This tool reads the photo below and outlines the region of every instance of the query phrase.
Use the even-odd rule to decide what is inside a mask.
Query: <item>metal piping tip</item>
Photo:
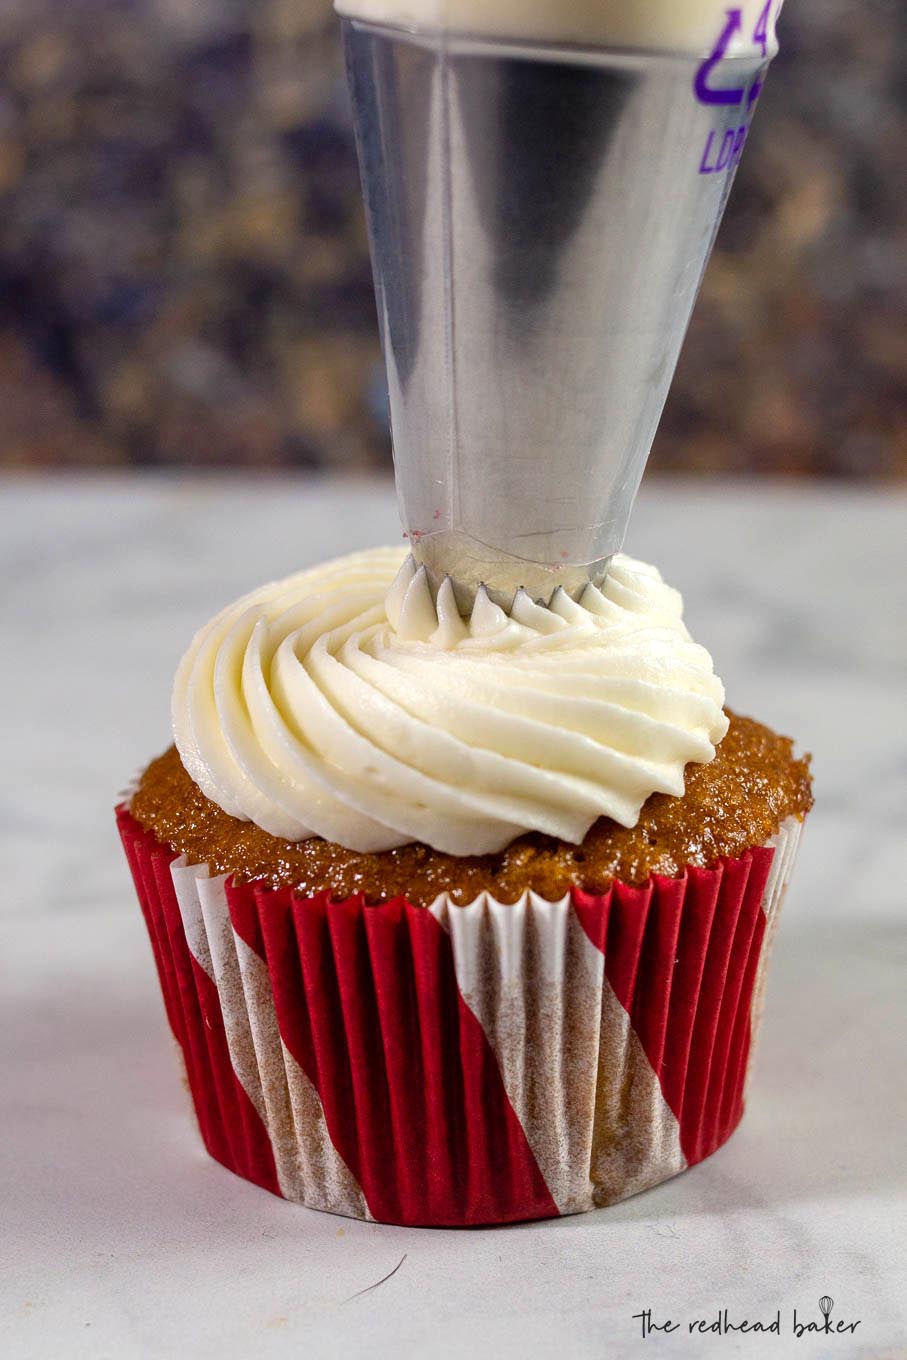
[[[768,60],[760,55],[709,58],[458,38],[451,33],[413,33],[345,19],[343,26],[389,391],[397,487],[403,527],[435,593],[448,576],[462,613],[483,584],[490,599],[509,609],[518,588],[547,603],[559,586],[576,598],[590,581],[599,585],[622,540]]]
[[[411,545],[413,559],[425,569],[433,591],[437,593],[443,581],[449,582],[461,613],[468,616],[478,588],[483,587],[489,599],[509,612],[518,592],[522,591],[534,601],[547,606],[559,590],[578,600],[590,582],[598,586],[605,580],[610,559],[583,565],[557,562],[550,564],[513,557],[458,535],[440,533],[415,540]]]

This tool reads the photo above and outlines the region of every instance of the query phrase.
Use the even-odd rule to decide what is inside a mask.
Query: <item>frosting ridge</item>
[[[727,729],[723,688],[707,651],[692,641],[682,620],[682,599],[650,566],[618,554],[601,589],[590,585],[577,603],[560,590],[545,607],[519,592],[508,615],[480,590],[469,618],[461,618],[447,581],[434,599],[426,576],[400,548],[353,554],[259,588],[227,607],[198,633],[177,669],[172,706],[174,738],[185,767],[204,793],[227,812],[291,842],[317,835],[357,851],[376,852],[417,840],[456,855],[493,853],[531,829],[577,844],[600,815],[632,827],[651,792],[682,795],[687,762],[707,763]]]

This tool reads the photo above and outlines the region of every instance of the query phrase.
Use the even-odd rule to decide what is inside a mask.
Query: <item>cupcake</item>
[[[578,601],[559,591],[543,606],[519,591],[508,613],[479,590],[469,617],[461,617],[448,582],[436,593],[402,549],[358,553],[261,588],[228,607],[197,634],[179,667],[173,693],[174,746],[147,767],[117,817],[203,1138],[212,1157],[271,1191],[315,1208],[397,1224],[471,1225],[547,1217],[604,1206],[649,1187],[710,1155],[740,1122],[773,930],[811,797],[808,762],[761,723],[729,713],[709,655],[685,630],[680,597],[651,566],[618,555],[601,589],[590,585]]]

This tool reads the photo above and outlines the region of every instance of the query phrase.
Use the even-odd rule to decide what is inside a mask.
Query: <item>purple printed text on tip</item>
[[[732,40],[743,27],[742,11],[737,7],[726,10],[726,21],[711,52],[698,67],[694,81],[694,92],[699,103],[711,106],[742,107],[744,120],[737,126],[727,129],[722,134],[713,130],[708,133],[701,155],[698,173],[704,175],[724,172],[733,169],[740,159],[754,108],[762,88],[766,67],[762,67],[755,79],[742,85],[728,87],[712,86],[711,75],[726,56]],[[758,17],[752,36],[752,42],[760,48],[763,57],[768,56],[769,21],[773,0],[767,0]]]

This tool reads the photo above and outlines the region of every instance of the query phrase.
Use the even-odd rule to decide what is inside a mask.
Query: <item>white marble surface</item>
[[[402,1230],[341,1220],[293,1207],[233,1177],[203,1155],[175,1073],[147,942],[113,832],[114,794],[166,740],[171,672],[194,627],[241,590],[337,551],[398,537],[393,497],[385,485],[88,480],[0,482],[2,803],[2,1132],[2,1352],[19,1360],[362,1356],[581,1357],[694,1356],[907,1357],[907,1244],[905,904],[907,500],[894,493],[659,482],[647,488],[636,510],[627,549],[656,561],[685,593],[693,633],[714,652],[732,705],[794,733],[814,754],[817,801],[779,934],[750,1108],[740,1132],[708,1163],[619,1207],[565,1221],[481,1231]],[[688,1337],[686,1323],[724,1307],[733,1319],[782,1317],[783,1336]],[[792,1338],[791,1309],[817,1319],[821,1294],[835,1298],[833,1317],[861,1321],[853,1335]],[[646,1307],[685,1326],[642,1342],[633,1315]],[[405,1256],[398,1273],[380,1288],[353,1298]]]

